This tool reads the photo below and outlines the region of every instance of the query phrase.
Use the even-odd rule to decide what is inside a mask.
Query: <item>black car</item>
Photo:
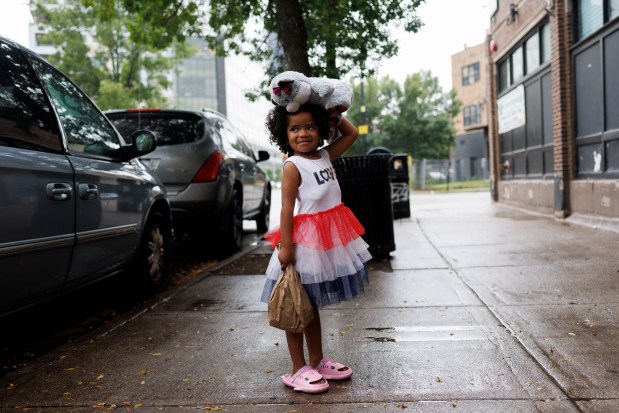
[[[156,138],[148,131],[137,131],[129,136],[128,145],[98,108],[70,79],[31,51],[5,38],[0,38],[0,316],[113,275],[122,273],[138,276],[150,286],[164,285],[167,275],[168,246],[171,236],[171,214],[165,188],[152,171],[136,159],[156,149]]]
[[[140,159],[150,166],[164,183],[168,192],[177,235],[185,233],[197,238],[209,237],[217,239],[219,244],[227,251],[240,250],[243,231],[243,220],[256,220],[258,232],[264,232],[268,229],[271,200],[271,185],[266,173],[257,164],[269,158],[268,152],[259,150],[256,155],[243,135],[224,115],[212,110],[193,111],[148,109],[111,110],[105,113],[123,136],[128,137],[137,130],[145,129],[154,133],[159,144],[156,150]]]

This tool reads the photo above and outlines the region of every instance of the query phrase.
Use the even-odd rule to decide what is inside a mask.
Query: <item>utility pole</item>
[[[362,150],[364,156],[367,152],[367,135],[369,131],[367,120],[364,92],[364,80],[362,77],[360,88],[360,107],[361,123],[358,127],[359,135],[361,135],[362,141]]]

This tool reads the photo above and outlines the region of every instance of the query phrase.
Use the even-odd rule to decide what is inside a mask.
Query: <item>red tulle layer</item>
[[[342,203],[333,208],[315,213],[296,215],[293,219],[293,243],[303,245],[304,247],[321,250],[328,250],[335,246],[346,245],[351,241],[363,235],[365,231],[362,225],[357,219],[351,210]],[[280,227],[277,227],[264,236],[274,249],[281,240],[281,236]]]

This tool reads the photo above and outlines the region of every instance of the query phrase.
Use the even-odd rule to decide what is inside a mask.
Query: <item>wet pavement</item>
[[[325,354],[353,367],[353,379],[332,383],[329,392],[318,395],[299,394],[284,386],[278,378],[291,368],[283,332],[268,327],[265,304],[259,302],[269,247],[256,240],[239,253],[149,302],[0,378],[0,411],[83,412],[102,411],[186,412],[190,411],[267,412],[531,412],[619,412],[619,285],[619,234],[575,225],[490,202],[489,193],[415,194],[411,197],[412,217],[394,222],[396,249],[390,260],[371,263],[369,287],[361,298],[321,310]]]

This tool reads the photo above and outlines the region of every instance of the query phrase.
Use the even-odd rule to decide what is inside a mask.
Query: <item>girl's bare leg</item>
[[[309,355],[309,365],[315,369],[323,358],[322,337],[321,323],[319,312],[317,308],[314,308],[314,318],[306,328],[304,332]]]
[[[286,332],[287,343],[292,363],[292,374],[294,374],[300,369],[306,365],[304,354],[303,341],[303,333],[298,333]]]

